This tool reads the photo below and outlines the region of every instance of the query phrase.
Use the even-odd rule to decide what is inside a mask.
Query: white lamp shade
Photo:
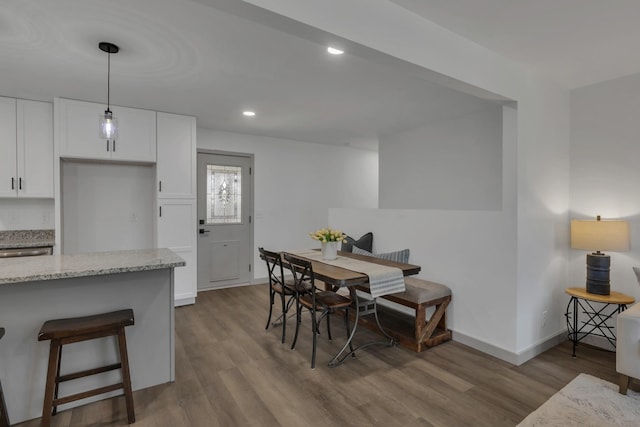
[[[571,248],[578,249],[596,251],[629,251],[630,243],[629,225],[627,221],[617,220],[571,220]]]

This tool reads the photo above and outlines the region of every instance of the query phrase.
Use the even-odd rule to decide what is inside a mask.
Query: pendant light
[[[99,49],[107,53],[108,55],[108,65],[107,88],[107,108],[104,113],[105,114],[99,116],[99,134],[100,138],[110,140],[116,139],[118,134],[117,120],[110,109],[110,58],[111,54],[118,53],[119,49],[117,45],[107,42],[99,42]]]

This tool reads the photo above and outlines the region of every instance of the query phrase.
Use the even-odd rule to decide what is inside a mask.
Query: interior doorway
[[[234,286],[251,282],[253,266],[253,182],[252,178],[253,156],[233,153],[211,152],[197,152],[198,230],[198,291]]]

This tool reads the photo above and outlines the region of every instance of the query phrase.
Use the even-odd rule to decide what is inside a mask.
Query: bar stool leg
[[[59,345],[58,350],[58,358],[56,375],[55,382],[54,401],[57,400],[59,392],[59,381],[61,366],[62,345]],[[57,413],[57,405],[54,405],[53,408],[52,415],[56,415]]]
[[[10,425],[8,417],[7,409],[3,391],[1,381],[0,383],[0,427],[9,427]]]
[[[118,337],[120,356],[123,385],[129,424],[135,423],[135,418],[134,405],[132,393],[132,388],[131,384],[127,350],[126,339],[124,328],[120,328],[118,331]]]
[[[53,339],[50,344],[49,358],[43,407],[41,423],[41,427],[49,427],[51,422],[54,396],[56,385],[57,371],[59,364],[60,349],[61,345],[59,340]]]

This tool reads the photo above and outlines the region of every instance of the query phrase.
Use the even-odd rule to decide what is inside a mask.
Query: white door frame
[[[250,218],[249,242],[251,250],[249,262],[251,266],[250,283],[255,284],[255,276],[256,266],[254,262],[255,258],[254,233],[254,227],[255,217],[254,213],[255,209],[254,192],[255,178],[255,155],[251,153],[234,152],[221,150],[211,149],[197,148],[196,153],[196,159],[199,154],[208,154],[243,157],[248,158],[250,161],[251,172],[249,176],[251,189],[250,193],[251,207],[249,214]],[[200,200],[198,189],[197,192],[196,202],[200,204]],[[196,212],[199,212],[200,206],[196,205]],[[241,286],[244,284],[239,284],[237,285],[230,285],[229,287]],[[196,171],[196,175],[198,176],[199,171]],[[196,226],[200,226],[199,222]]]

